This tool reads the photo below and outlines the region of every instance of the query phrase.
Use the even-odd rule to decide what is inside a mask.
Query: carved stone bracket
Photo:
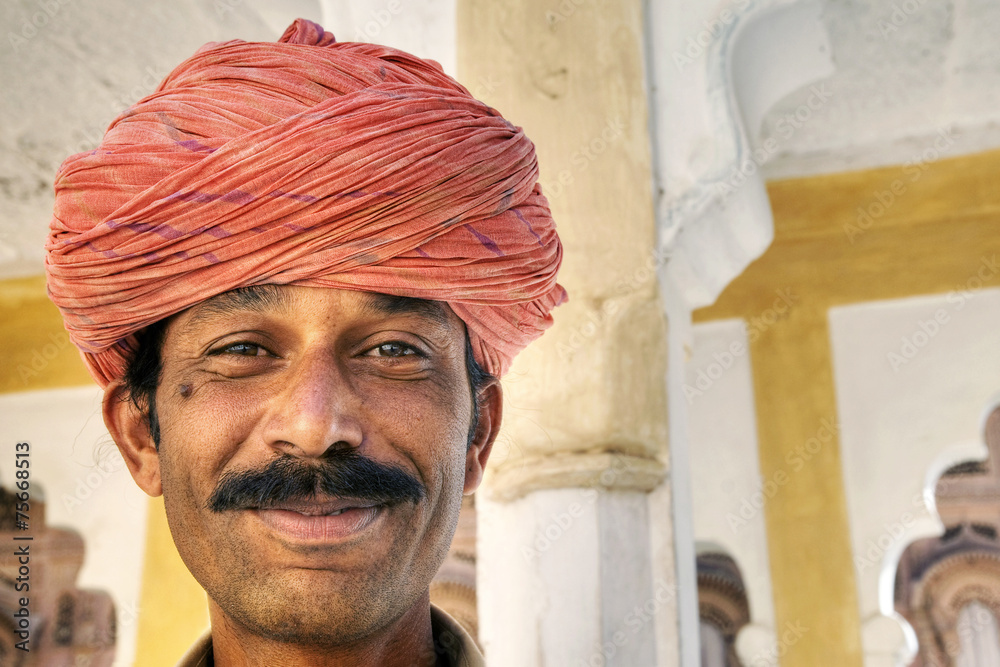
[[[764,113],[787,93],[831,73],[827,35],[820,22],[818,2],[790,0],[734,0],[727,6],[722,3],[666,3],[648,3],[650,80],[657,193],[657,215],[661,253],[668,258],[665,270],[690,309],[711,304],[722,290],[767,248],[773,238],[773,219],[760,168],[772,154],[754,150],[752,143]]]

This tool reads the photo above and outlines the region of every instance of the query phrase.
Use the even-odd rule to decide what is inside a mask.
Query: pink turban
[[[523,131],[477,100],[433,63],[384,46],[338,42],[318,25],[299,18],[276,43],[210,43],[173,71],[159,88],[114,120],[98,149],[68,157],[57,175],[55,207],[47,247],[48,290],[94,377],[103,386],[122,376],[138,330],[217,294],[240,287],[268,283],[352,289],[447,302],[467,326],[476,359],[491,373],[503,375],[515,355],[552,323],[550,310],[566,298],[555,277],[563,253],[547,203],[540,190],[534,147]]]

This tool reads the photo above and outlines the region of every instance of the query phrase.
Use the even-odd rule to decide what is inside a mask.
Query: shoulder
[[[478,647],[473,639],[461,625],[440,608],[431,605],[431,612],[432,628],[435,650],[439,654],[447,657],[447,664],[453,667],[485,667],[485,661]]]
[[[432,629],[436,653],[446,656],[449,667],[485,667],[485,661],[475,642],[465,629],[444,611],[432,605],[431,609]],[[213,667],[211,631],[207,631],[192,646],[178,663],[176,667]]]
[[[177,667],[213,667],[211,634],[210,630],[204,633],[192,646],[185,654],[177,664]]]

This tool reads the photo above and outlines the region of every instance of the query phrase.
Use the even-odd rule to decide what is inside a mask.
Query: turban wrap
[[[475,358],[489,372],[502,376],[515,354],[551,324],[550,310],[566,298],[555,277],[563,253],[548,206],[540,189],[534,147],[523,131],[477,100],[432,62],[384,46],[338,42],[318,25],[299,18],[276,43],[210,42],[177,68],[155,90],[113,121],[98,149],[68,157],[57,174],[55,210],[46,247],[48,289],[93,376],[103,386],[122,377],[140,329],[222,292],[256,284],[287,284],[370,291],[446,302],[466,324]]]

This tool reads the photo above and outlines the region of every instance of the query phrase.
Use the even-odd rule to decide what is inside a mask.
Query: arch
[[[959,617],[963,609],[971,603],[979,603],[988,609],[995,618],[1000,617],[1000,548],[990,551],[980,547],[944,558],[933,565],[915,587],[913,598],[907,615],[920,643],[919,665],[952,665],[960,653]]]
[[[951,449],[939,457],[928,474],[928,488],[925,493],[941,526],[934,536],[910,541],[893,568],[893,595],[895,608],[908,624],[915,640],[916,667],[957,664],[962,644],[960,621],[964,609],[970,605],[980,605],[991,612],[994,624],[1000,616],[1000,509],[990,500],[1000,489],[1000,407],[995,404],[985,412],[982,427],[983,439],[978,450],[970,445]],[[957,457],[956,453],[967,452],[980,453],[984,441],[989,457]]]
[[[736,639],[741,630],[750,623],[749,602],[741,573],[737,564],[730,556],[721,552],[704,552],[697,557],[697,570],[699,615],[702,626],[707,625],[717,632],[723,646],[726,658],[724,665],[728,667],[735,667],[741,664],[736,650]],[[708,630],[702,627],[700,635],[704,635]]]

